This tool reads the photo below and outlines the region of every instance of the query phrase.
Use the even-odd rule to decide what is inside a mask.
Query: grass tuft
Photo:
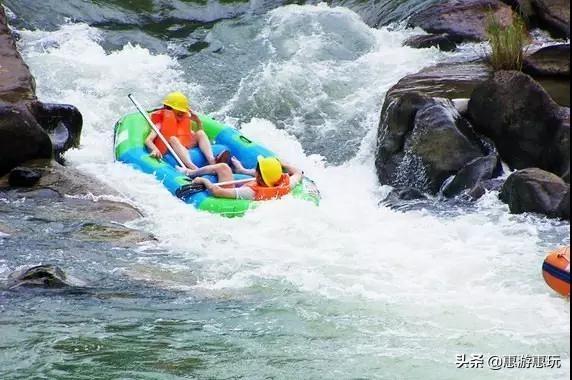
[[[510,25],[505,25],[496,18],[495,14],[490,14],[487,19],[487,35],[491,48],[491,52],[488,58],[491,65],[495,71],[506,70],[515,70],[520,71],[522,70],[527,46],[529,42],[529,35],[525,24],[523,20],[520,16],[515,16]]]

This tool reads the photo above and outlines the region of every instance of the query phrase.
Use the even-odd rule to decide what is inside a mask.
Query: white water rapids
[[[403,41],[416,32],[398,27],[371,30],[351,10],[321,6],[285,6],[257,19],[254,27],[226,24],[213,28],[212,37],[225,33],[227,50],[232,50],[233,38],[252,39],[253,46],[266,52],[262,58],[245,50],[233,57],[237,67],[217,66],[217,52],[205,53],[207,67],[187,65],[167,55],[156,55],[141,47],[128,45],[119,51],[106,52],[101,45],[101,32],[84,24],[68,24],[55,31],[21,31],[20,48],[38,83],[38,95],[43,101],[75,104],[85,117],[81,149],[66,153],[69,164],[115,188],[146,214],[133,225],[156,235],[167,254],[158,255],[141,246],[141,257],[119,269],[134,278],[208,298],[245,298],[283,291],[295,294],[292,312],[304,321],[329,320],[332,336],[347,338],[348,346],[329,353],[349,360],[342,368],[356,366],[355,377],[377,360],[381,378],[420,378],[429,370],[433,378],[567,378],[570,370],[570,303],[552,294],[539,274],[543,258],[550,249],[569,242],[569,225],[532,216],[513,216],[492,192],[479,201],[475,209],[447,216],[431,211],[397,212],[377,204],[386,190],[379,186],[373,165],[376,131],[384,93],[403,76],[449,57],[435,49],[417,50],[401,46]],[[123,114],[134,111],[126,95],[132,92],[143,104],[156,106],[164,94],[172,90],[186,91],[195,105],[241,127],[245,135],[276,151],[280,156],[302,168],[318,185],[324,197],[320,207],[292,199],[268,203],[240,218],[230,219],[199,212],[170,195],[154,178],[113,160],[112,145],[114,122]],[[464,371],[455,369],[455,355],[474,353],[504,355],[530,354],[561,355],[563,368],[556,371]],[[225,83],[224,73],[241,75],[232,82]],[[324,307],[304,309],[304,302]],[[196,79],[211,74],[209,81]],[[219,90],[224,96],[210,96]],[[264,118],[264,109],[273,117]],[[343,369],[339,376],[350,377]]]

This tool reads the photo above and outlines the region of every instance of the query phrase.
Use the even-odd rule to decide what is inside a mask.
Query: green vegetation
[[[526,48],[529,41],[529,35],[525,23],[519,15],[514,17],[511,24],[507,25],[499,20],[494,14],[490,14],[487,20],[487,35],[491,48],[491,52],[489,57],[489,61],[495,71],[504,70],[522,70]]]

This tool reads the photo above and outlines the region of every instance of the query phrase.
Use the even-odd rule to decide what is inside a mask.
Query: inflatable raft
[[[180,190],[190,183],[190,179],[176,170],[177,164],[175,158],[168,154],[161,160],[151,157],[144,144],[151,128],[143,116],[139,113],[133,113],[125,116],[116,123],[114,148],[115,158],[119,161],[129,164],[146,173],[152,174],[174,195],[179,197],[185,202],[194,206],[198,209],[227,216],[241,216],[248,210],[256,206],[260,201],[241,200],[217,198],[204,191],[192,194],[188,194]],[[200,115],[204,130],[213,144],[213,153],[216,155],[226,149],[241,161],[245,168],[254,168],[260,155],[265,157],[276,156],[271,151],[244,136],[237,130],[204,115]],[[293,197],[310,201],[318,205],[320,200],[320,194],[314,182],[305,177],[290,193]],[[197,147],[190,150],[191,159],[198,167],[203,166],[207,163],[205,158]],[[235,180],[244,179],[249,177],[235,173]],[[216,176],[207,176],[212,182],[216,182]]]
[[[570,297],[570,246],[563,247],[552,252],[546,257],[542,267],[543,275],[544,279],[548,286],[561,295],[566,297]]]

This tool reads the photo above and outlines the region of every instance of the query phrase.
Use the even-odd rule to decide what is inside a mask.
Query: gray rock
[[[450,35],[446,34],[430,34],[428,35],[424,35],[414,36],[408,39],[404,43],[404,45],[407,46],[420,49],[423,48],[437,47],[443,51],[452,51],[456,50],[457,46],[453,39]]]
[[[455,174],[468,163],[487,154],[487,150],[484,145],[472,131],[471,127],[460,115],[449,100],[441,99],[433,99],[417,94],[408,94],[398,99],[386,108],[378,130],[378,149],[376,157],[376,168],[381,183],[397,187],[410,187],[425,192],[436,194],[446,179]]]
[[[570,44],[561,44],[546,47],[537,51],[525,58],[523,71],[532,76],[560,76],[570,78]]]
[[[480,198],[484,193],[485,187],[480,184],[485,181],[498,176],[500,173],[500,161],[497,154],[492,154],[487,156],[477,158],[463,167],[447,185],[443,190],[443,195],[447,197],[452,197],[461,194],[463,191],[468,190],[473,193],[470,197],[475,198]],[[480,192],[479,188],[483,188],[483,192],[476,196]]]
[[[409,21],[411,26],[420,27],[429,33],[440,34],[447,33],[455,43],[470,41],[482,41],[486,40],[486,21],[489,14],[493,13],[498,20],[502,23],[508,25],[512,22],[513,14],[511,7],[498,0],[445,0],[440,3],[428,7],[411,17]]]
[[[69,148],[79,146],[79,141],[82,125],[82,116],[75,107],[68,105],[44,104],[36,100],[35,81],[18,51],[7,23],[4,7],[0,7],[0,177],[14,167],[28,160],[55,157],[62,162],[62,154]]]
[[[431,97],[438,97],[452,99],[469,98],[476,87],[490,79],[493,73],[490,67],[484,63],[476,62],[470,62],[468,63],[453,63],[441,64],[424,69],[417,73],[404,77],[394,86],[388,91],[384,105],[388,104],[393,100],[406,94],[414,92]]]
[[[37,184],[41,178],[41,174],[37,171],[27,168],[16,168],[10,171],[9,178],[9,182],[10,186],[15,187],[31,187]]]
[[[502,159],[513,169],[522,169],[532,167],[538,167],[564,177],[569,176],[569,109],[563,108],[556,104],[538,83],[525,73],[511,72],[497,72],[493,78],[476,88],[469,102],[469,116],[475,130],[490,138],[497,147]]]
[[[25,107],[3,104],[0,103],[0,176],[8,173],[11,169],[20,164],[29,160],[40,158],[49,159],[53,155],[51,142],[49,136],[41,127]]]
[[[85,283],[78,281],[70,281],[70,279],[60,267],[49,264],[45,264],[21,269],[12,273],[8,276],[7,285],[8,289],[25,288],[62,288],[79,286],[83,286]]]
[[[532,0],[532,4],[541,27],[546,28],[558,36],[570,38],[570,0]]]
[[[570,185],[566,184],[562,179],[555,175],[537,168],[530,168],[515,172],[509,177],[503,186],[499,197],[504,202],[508,204],[511,212],[517,214],[527,212],[539,213],[551,217],[569,219],[570,215],[569,207]]]

